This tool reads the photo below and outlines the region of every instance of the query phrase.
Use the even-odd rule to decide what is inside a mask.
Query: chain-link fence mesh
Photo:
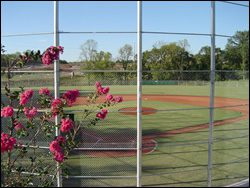
[[[136,61],[137,35],[135,18],[136,14],[136,2],[126,3],[109,3],[97,4],[89,2],[61,2],[59,13],[60,26],[53,18],[53,2],[40,3],[39,8],[28,11],[21,9],[15,13],[25,20],[32,16],[41,22],[40,26],[23,21],[22,34],[12,34],[6,33],[2,38],[9,54],[13,49],[19,51],[36,48],[45,49],[53,43],[53,21],[58,24],[59,32],[55,31],[65,50],[60,59],[75,60],[79,57],[83,62],[60,64],[60,97],[68,90],[77,88],[80,92],[80,96],[70,108],[65,108],[65,112],[80,126],[79,133],[76,138],[78,145],[70,154],[65,164],[70,174],[62,176],[62,185],[66,187],[132,187],[136,186],[137,160],[136,156],[137,142],[137,80]],[[143,58],[147,53],[147,49],[152,46],[157,49],[166,44],[176,44],[185,50],[190,58],[195,58],[195,60],[171,59],[171,49],[166,49],[170,57],[158,59],[154,57],[148,62],[143,59],[142,85],[142,185],[153,187],[163,186],[180,187],[188,186],[203,187],[208,185],[208,147],[210,112],[210,75],[209,66],[211,56],[209,50],[212,49],[210,27],[211,2],[184,3],[180,6],[170,1],[157,5],[153,2],[143,2],[143,43]],[[215,77],[214,120],[212,154],[212,186],[224,186],[249,177],[249,74],[247,62],[239,56],[248,54],[239,54],[232,51],[232,54],[220,54],[216,52],[216,69],[226,69],[230,67],[237,70],[215,70]],[[37,61],[34,65],[29,64],[21,71],[13,71],[8,75],[1,71],[1,102],[5,107],[8,103],[8,99],[5,95],[5,87],[7,82],[12,90],[20,90],[19,86],[34,90],[34,96],[27,106],[34,106],[40,109],[38,104],[39,88],[50,88],[52,98],[54,95],[54,77],[53,66],[42,67]],[[245,17],[245,13],[228,21],[233,12],[243,13],[242,7],[249,7],[249,3],[239,3],[224,1],[216,2],[216,31],[215,35],[217,47],[226,44],[236,30],[241,30],[246,26],[237,20]],[[96,90],[95,85],[96,81],[110,87],[110,94],[123,97],[123,102],[109,108],[107,118],[98,122],[95,126],[91,125],[91,119],[95,117],[98,110],[94,105],[87,105],[87,96]],[[55,135],[45,136],[41,129],[35,142],[31,144],[40,146],[36,154],[32,148],[28,152],[29,157],[38,156],[52,166],[56,166],[48,147]],[[84,46],[83,42],[92,38],[98,41],[98,47],[94,51],[100,55],[111,52],[113,56],[106,62],[89,62],[82,52]],[[121,61],[118,51],[125,44],[132,44],[134,52],[125,71]],[[27,144],[37,130],[42,112],[39,112],[34,121],[35,129],[31,129],[29,136],[19,139],[23,144]],[[26,176],[30,173],[37,177],[30,185],[35,187],[47,181],[39,176],[34,169],[27,169]],[[9,118],[1,118],[1,131],[6,132],[8,126],[11,122]],[[19,120],[23,125],[27,126],[27,117],[21,113]],[[172,10],[177,10],[182,13],[175,19],[171,18]],[[205,59],[199,60],[199,56],[206,47],[210,48],[204,55]],[[204,27],[186,27],[187,20],[193,20],[191,25],[199,25]],[[4,32],[14,30],[9,25],[3,24]],[[87,119],[84,114],[86,109],[93,112]],[[11,23],[16,26],[20,23],[19,19],[15,18]],[[104,26],[114,31],[99,31]],[[63,16],[69,14],[74,17],[74,21]],[[92,23],[96,23],[96,18],[102,22],[93,27]],[[97,103],[104,101],[106,97],[101,97]],[[28,165],[28,161],[21,161],[20,164]],[[3,4],[7,11],[11,13],[11,9]],[[12,106],[17,107],[19,101],[15,101]],[[54,118],[46,126],[54,124]],[[58,186],[55,178],[52,186]],[[128,11],[131,19],[127,23]],[[104,69],[105,65],[107,70],[88,70],[92,69]],[[168,23],[167,30],[162,22]],[[7,62],[1,62],[3,69]],[[91,8],[95,7],[94,11],[88,12]],[[42,16],[45,11],[48,17]],[[38,32],[41,29],[49,32]],[[165,16],[166,11],[171,16]],[[115,15],[115,21],[110,17]],[[204,19],[199,19],[201,14]],[[185,44],[186,39],[190,44]],[[199,53],[195,48],[200,48]],[[231,61],[225,61],[228,57]],[[191,56],[194,51],[196,55]],[[193,68],[199,70],[188,70]],[[110,46],[110,41],[114,41]],[[10,79],[8,83],[7,75]]]
[[[142,160],[143,186],[182,186],[186,185],[199,186],[207,186],[207,145],[209,117],[209,86],[210,71],[143,71],[143,77],[142,114],[143,156]],[[75,72],[61,72],[60,91],[61,95],[68,89],[78,88],[81,94],[74,105],[66,110],[67,114],[72,114],[75,121],[81,125],[77,139],[79,143],[78,148],[72,151],[65,165],[69,170],[69,177],[63,177],[63,186],[135,186],[136,172],[136,71],[77,71]],[[216,71],[215,98],[215,117],[213,157],[213,185],[222,186],[248,177],[247,165],[249,160],[248,153],[248,126],[249,120],[247,114],[249,105],[248,90],[249,86],[248,71]],[[105,86],[110,86],[110,93],[115,96],[120,95],[124,97],[124,102],[110,108],[107,119],[101,121],[95,126],[89,126],[90,121],[95,115],[97,109],[93,107],[93,113],[88,119],[84,118],[83,113],[86,108],[86,96],[95,91],[95,81],[99,81]],[[24,87],[34,89],[34,100],[32,105],[36,105],[39,87],[53,88],[53,77],[51,73],[35,73],[36,77],[30,73],[13,73],[10,87],[17,90],[20,83],[27,83]],[[47,147],[51,139],[40,135],[36,143],[41,146]],[[7,81],[2,74],[1,100],[6,103],[7,99],[4,95],[4,86]],[[2,125],[8,124],[8,119],[2,117]],[[25,124],[28,119],[22,116],[20,121]],[[25,144],[32,136],[32,132],[29,137],[22,140]]]

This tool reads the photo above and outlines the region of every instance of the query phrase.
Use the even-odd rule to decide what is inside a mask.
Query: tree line
[[[177,79],[179,80],[188,78],[183,78],[183,74],[179,73],[189,70],[210,70],[210,66],[211,46],[203,46],[197,54],[192,54],[189,50],[190,46],[187,40],[185,39],[179,42],[165,43],[160,41],[155,44],[152,49],[144,51],[143,54],[142,64],[144,73],[143,74],[143,79],[148,80],[160,80]],[[98,52],[97,49],[97,42],[92,39],[88,39],[81,47],[81,52],[80,56],[82,64],[81,69],[84,70],[125,70],[123,71],[132,70],[136,70],[136,54],[133,53],[133,47],[127,43],[119,49],[118,58],[113,59],[111,53],[102,51]],[[228,39],[225,49],[217,48],[215,49],[216,61],[216,70],[228,71],[231,70],[241,70],[243,75],[238,75],[238,77],[245,77],[246,71],[249,71],[249,31],[237,31],[235,35]],[[190,76],[191,79],[202,79],[209,80],[209,74],[201,74],[193,78]],[[226,80],[227,78],[225,74],[221,73],[219,80]],[[177,70],[177,72],[168,72],[162,73],[167,70]],[[233,77],[237,79],[237,75],[230,75]],[[125,75],[125,80],[128,78]],[[104,74],[103,72],[98,74]]]
[[[210,70],[210,56],[211,50],[210,46],[203,46],[196,54],[192,54],[189,50],[190,46],[187,40],[185,39],[178,42],[167,43],[160,41],[154,44],[152,49],[144,51],[143,54],[142,64],[144,73],[143,74],[143,79],[147,80],[151,80],[188,79],[183,77],[183,74],[179,74],[188,70]],[[105,51],[97,51],[97,42],[91,38],[80,46],[81,51],[80,56],[80,62],[76,63],[81,65],[81,70],[122,70],[127,71],[132,70],[136,70],[136,61],[137,57],[131,44],[126,44],[119,49],[117,58],[113,58],[112,53]],[[249,69],[249,31],[237,31],[234,35],[228,39],[225,49],[217,48],[215,49],[216,61],[216,70],[242,70],[244,77]],[[8,61],[7,60],[21,54],[17,52],[16,54],[1,54],[1,67],[5,66]],[[200,74],[199,76],[191,77],[191,79],[202,79],[209,80],[209,74]],[[220,80],[224,80],[227,79],[225,75],[221,74]],[[129,74],[124,74],[124,80],[129,79]],[[167,70],[175,70],[178,72],[168,72],[162,73]],[[61,59],[61,63],[69,63],[66,61]],[[106,73],[98,73],[99,76]],[[34,64],[39,64],[39,62],[34,62]],[[135,73],[132,77],[136,77]],[[234,75],[237,79],[237,75]]]

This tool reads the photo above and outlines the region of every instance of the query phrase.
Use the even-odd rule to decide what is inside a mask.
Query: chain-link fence
[[[212,175],[212,186],[224,186],[249,178],[249,70],[215,70],[215,87],[214,108],[210,107],[211,70],[179,70],[151,69],[150,71],[142,70],[142,153],[142,186],[170,186],[177,187],[188,186],[201,187],[209,185],[208,170]],[[115,186],[134,187],[138,181],[137,134],[137,70],[87,70],[77,64],[76,69],[60,70],[60,81],[56,84],[60,86],[60,95],[71,88],[80,90],[80,96],[71,108],[64,109],[76,123],[80,124],[79,134],[76,139],[79,143],[79,147],[74,149],[70,154],[65,164],[69,171],[69,176],[62,175],[62,186],[76,187]],[[125,101],[109,109],[108,117],[94,126],[88,126],[91,118],[84,118],[83,113],[86,108],[86,96],[95,91],[95,81],[99,81],[105,86],[110,86],[110,93],[116,96],[121,95]],[[18,90],[20,86],[34,90],[33,101],[31,105],[40,108],[37,104],[38,92],[41,87],[48,87],[54,97],[54,71],[35,71],[31,69],[11,72],[9,85],[12,90]],[[125,39],[119,36],[114,37],[108,34],[125,34],[134,35],[130,42],[135,40],[136,31],[114,32],[94,32],[82,31],[70,32],[56,31],[47,33],[31,34],[4,35],[5,37],[34,36],[30,39],[33,44],[41,39],[36,35],[48,35],[55,34],[60,37],[61,43],[67,45],[69,40],[79,42],[79,36],[74,34],[83,34],[80,36],[104,34],[107,36],[106,40],[120,42]],[[167,32],[155,32],[146,30],[142,32],[145,40],[153,36],[154,40],[160,35],[174,35],[198,38],[202,37],[205,45],[210,45],[208,39],[213,35],[209,33]],[[46,153],[51,159],[48,146],[52,139],[45,137],[41,134],[36,142],[40,149],[36,152]],[[8,103],[8,99],[5,95],[5,86],[7,82],[7,73],[1,72],[1,101],[4,105]],[[213,142],[209,143],[209,123],[211,119],[210,113],[214,109],[213,130]],[[212,169],[208,164],[209,144],[212,145]],[[2,131],[6,131],[6,126],[11,123],[5,118],[1,118]],[[226,34],[215,34],[217,39],[233,37]],[[21,141],[26,142],[36,133],[32,132],[29,136]],[[74,53],[79,46],[69,46],[69,51],[73,49]],[[145,8],[155,8],[145,2]],[[234,6],[240,4],[220,1]],[[25,124],[25,118],[20,116],[20,121]],[[52,159],[47,163],[56,164]],[[52,37],[43,39],[52,41]],[[216,12],[220,13],[220,6]],[[171,3],[167,7],[171,9]],[[53,124],[54,120],[47,124]],[[34,121],[39,121],[39,117]],[[31,151],[29,155],[34,155]]]
[[[180,186],[191,184],[195,186],[207,186],[207,146],[209,111],[209,79],[210,71],[176,71],[144,71],[142,103],[143,109],[142,115],[143,135],[142,148],[143,146],[142,168],[143,176],[142,181],[144,186],[159,186],[163,185]],[[72,151],[66,166],[70,171],[70,175],[63,178],[63,186],[134,186],[136,171],[136,71],[130,71],[77,71],[72,78],[71,72],[61,72],[61,95],[68,89],[78,88],[81,94],[75,105],[66,110],[69,114],[73,114],[74,120],[82,125],[78,135],[79,147]],[[213,181],[215,185],[224,185],[230,182],[247,178],[248,174],[246,167],[248,163],[248,145],[246,145],[248,138],[248,118],[246,114],[248,106],[248,91],[249,85],[248,72],[236,71],[216,71],[215,100],[214,156]],[[124,102],[110,109],[107,120],[101,121],[98,125],[93,127],[87,126],[90,120],[83,118],[83,112],[86,107],[83,102],[87,95],[95,90],[95,81],[101,81],[103,85],[110,86],[110,94],[123,96]],[[20,72],[13,72],[10,85],[12,89],[17,89],[19,85],[18,81],[28,84],[23,87],[34,89],[34,99],[32,105],[36,106],[39,87],[53,88],[53,79],[51,73],[41,72],[35,76],[30,73]],[[47,147],[51,140],[42,136],[38,142],[40,147]],[[6,103],[7,99],[4,95],[5,74],[2,74],[2,102]],[[168,79],[157,79],[151,75],[166,74]],[[2,124],[8,124],[3,118]]]

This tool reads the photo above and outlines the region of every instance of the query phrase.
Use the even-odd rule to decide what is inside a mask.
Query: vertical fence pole
[[[212,154],[213,136],[213,132],[214,114],[214,100],[215,74],[215,1],[211,1],[211,43],[211,53],[210,72],[210,116],[209,131],[208,150],[208,187],[211,187],[212,179]]]
[[[141,97],[142,93],[142,3],[141,1],[137,1],[137,187],[141,187],[141,175],[142,169],[141,165],[142,165],[141,161],[142,155],[142,129],[141,125],[142,105]]]
[[[60,82],[59,77],[60,79],[59,70],[59,60],[55,60],[57,61],[54,61],[54,97],[55,99],[60,97]],[[59,35],[58,28],[59,23],[58,14],[58,1],[54,1],[54,46],[59,46]],[[58,162],[56,163],[58,172],[57,173],[57,187],[62,187],[61,172],[61,170],[59,166],[59,164]],[[58,125],[59,123],[59,118],[57,115],[55,118],[55,125]],[[58,136],[59,134],[59,130],[56,126],[55,135]]]

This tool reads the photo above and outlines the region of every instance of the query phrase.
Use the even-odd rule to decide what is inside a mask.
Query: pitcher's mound
[[[129,107],[127,108],[123,108],[118,110],[119,112],[127,115],[136,115],[137,113],[137,108],[135,107]],[[153,114],[157,112],[157,109],[145,107],[142,107],[142,115],[146,115]]]

